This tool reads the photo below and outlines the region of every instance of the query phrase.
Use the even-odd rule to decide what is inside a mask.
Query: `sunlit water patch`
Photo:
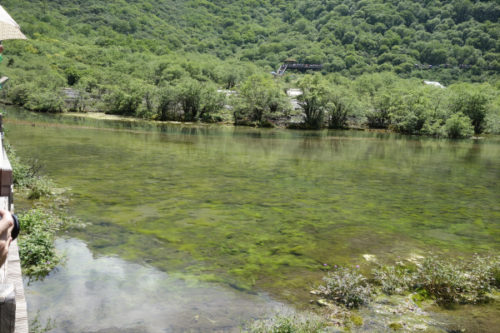
[[[264,295],[252,295],[212,284],[180,279],[171,276],[150,266],[131,263],[116,257],[106,256],[94,256],[82,241],[74,239],[58,239],[57,249],[67,254],[67,263],[42,282],[35,282],[28,286],[27,298],[30,311],[40,309],[40,320],[45,323],[49,319],[54,320],[57,328],[50,332],[131,332],[156,333],[189,331],[194,332],[239,332],[242,325],[275,310],[280,310],[284,307]]]

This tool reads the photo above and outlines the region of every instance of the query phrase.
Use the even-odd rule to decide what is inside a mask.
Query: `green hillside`
[[[455,79],[461,75],[475,79],[480,79],[480,73],[491,74],[500,70],[500,2],[496,1],[357,1],[193,1],[152,0],[132,1],[16,1],[3,1],[31,38],[50,37],[76,45],[119,46],[141,53],[145,52],[160,55],[176,52],[211,54],[223,60],[230,58],[255,62],[259,66],[275,68],[287,57],[294,57],[300,61],[325,63],[327,71],[354,74],[382,69],[410,73],[415,64],[439,65],[443,64],[472,66],[471,73],[448,73],[449,79]]]
[[[218,108],[224,102],[214,93],[217,88],[232,88],[252,75],[274,72],[285,59],[293,58],[300,62],[324,64],[323,75],[352,79],[369,73],[392,72],[403,78],[431,79],[448,85],[457,82],[498,82],[500,70],[500,1],[472,1],[466,0],[440,1],[324,0],[320,1],[248,0],[239,1],[121,0],[59,0],[47,1],[6,0],[1,3],[20,24],[30,41],[5,41],[5,60],[0,70],[12,79],[4,93],[4,99],[39,111],[55,111],[63,109],[60,88],[70,87],[79,92],[80,99],[74,109],[98,110],[161,119],[173,118],[156,111],[159,104],[169,105],[174,89],[177,95],[198,93],[207,104],[195,106],[200,110],[195,118],[205,111]],[[286,77],[282,81],[289,82],[295,80]]]

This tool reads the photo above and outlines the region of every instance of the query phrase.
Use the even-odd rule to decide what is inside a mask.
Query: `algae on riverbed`
[[[265,290],[278,297],[303,306],[309,299],[307,286],[318,283],[324,274],[323,267],[360,263],[364,253],[374,254],[383,262],[411,253],[431,250],[453,256],[499,250],[500,230],[500,168],[499,139],[493,138],[477,141],[452,141],[399,136],[390,134],[334,131],[306,132],[170,125],[156,127],[150,124],[99,121],[97,126],[80,119],[73,122],[66,117],[61,123],[37,114],[35,121],[23,112],[16,121],[14,115],[6,120],[9,136],[20,155],[38,158],[57,185],[72,188],[75,215],[91,225],[87,230],[74,234],[85,240],[94,253],[118,255],[123,258],[150,264],[170,274],[221,282],[240,290]]]

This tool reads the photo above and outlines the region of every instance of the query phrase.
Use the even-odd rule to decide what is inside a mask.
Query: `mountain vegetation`
[[[6,41],[5,59],[0,71],[12,79],[2,92],[4,100],[33,110],[45,112],[74,111],[99,111],[158,120],[205,121],[232,121],[239,124],[272,125],[277,118],[294,116],[285,102],[284,88],[303,86],[309,81],[324,80],[321,90],[316,89],[318,119],[311,119],[307,112],[315,113],[305,95],[299,103],[307,117],[301,126],[342,128],[352,124],[393,129],[405,133],[445,134],[451,137],[469,136],[472,132],[498,132],[500,127],[500,1],[442,0],[362,0],[291,0],[214,0],[139,0],[51,0],[6,0],[1,3],[20,24],[30,41]],[[312,79],[290,72],[273,80],[271,74],[289,57],[301,63],[322,64],[321,79]],[[440,82],[447,86],[460,83],[451,93],[422,87],[422,79]],[[220,89],[234,89],[242,93],[232,102]],[[251,92],[258,85],[261,92]]]

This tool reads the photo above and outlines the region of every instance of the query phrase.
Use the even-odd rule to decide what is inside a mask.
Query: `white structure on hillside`
[[[424,80],[423,82],[424,84],[434,86],[434,87],[445,88],[445,86],[440,83],[436,81],[428,81]]]

